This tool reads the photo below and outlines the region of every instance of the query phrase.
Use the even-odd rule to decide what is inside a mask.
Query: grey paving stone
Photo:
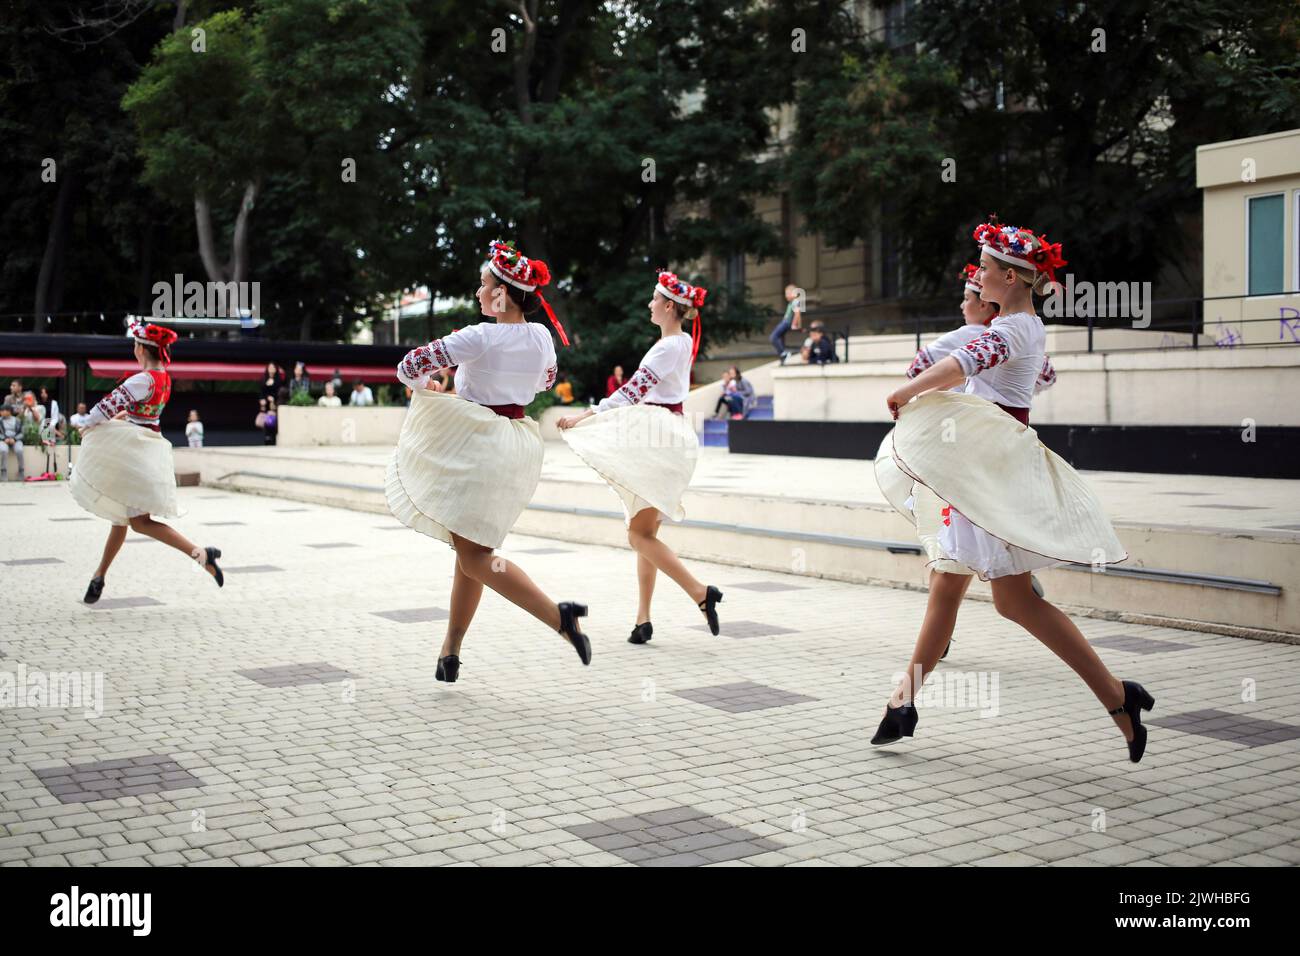
[[[736,683],[685,689],[672,692],[677,696],[732,713],[738,713],[773,708],[814,701],[815,698],[751,682],[745,681]]]
[[[132,757],[69,765],[65,767],[36,769],[34,773],[50,793],[62,803],[86,803],[94,801],[146,794],[155,794],[175,790],[205,787],[204,781],[180,766],[173,757],[165,754],[144,754]]]
[[[719,636],[733,638],[747,638],[794,634],[799,632],[790,629],[766,623],[745,620],[733,621],[723,618],[721,622],[721,632]],[[690,625],[695,630],[710,634],[706,624]]]
[[[8,566],[28,566],[41,565],[60,564],[64,563],[62,559],[54,557],[42,557],[36,558],[13,559],[0,562]]]
[[[579,824],[567,827],[566,831],[598,848],[639,866],[700,866],[757,855],[780,849],[780,845],[691,806],[678,806],[602,821],[598,824]],[[677,824],[696,824],[702,832],[691,834],[681,832]]]
[[[762,593],[774,593],[810,589],[806,586],[788,583],[765,581],[738,583],[730,583],[727,587]]]
[[[1111,635],[1093,638],[1090,642],[1093,646],[1146,655],[1172,652],[1195,649],[1195,645],[1165,640],[1155,640],[1135,635]]]
[[[1240,744],[1251,748],[1300,739],[1300,726],[1243,715],[1215,709],[1206,709],[1164,716],[1145,718],[1144,723],[1154,726]]]
[[[426,607],[424,608],[410,608],[371,612],[375,615],[399,623],[421,623],[444,620],[448,619],[448,612],[444,609],[436,607]]]
[[[236,673],[267,687],[292,687],[312,684],[331,683],[359,676],[325,662],[311,662],[280,665],[236,671]]]
[[[137,597],[113,598],[104,598],[89,607],[97,611],[159,606],[165,603],[148,596],[135,596]]]

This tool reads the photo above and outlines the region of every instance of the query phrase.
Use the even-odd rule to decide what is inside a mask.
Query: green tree
[[[992,210],[1008,222],[1029,224],[1064,242],[1070,271],[1113,279],[1150,280],[1165,266],[1194,274],[1198,243],[1186,241],[1201,201],[1194,179],[1196,145],[1293,127],[1300,112],[1300,17],[1294,4],[1244,5],[1226,0],[1160,0],[1136,5],[1119,0],[1049,7],[1025,0],[1000,3],[995,10],[977,0],[930,0],[912,6],[907,38],[921,44],[890,48],[879,39],[846,34],[832,38],[825,55],[810,61],[799,85],[799,145],[787,163],[795,196],[808,213],[808,226],[843,245],[884,228],[899,241],[913,291],[935,286],[972,255],[968,231]],[[945,159],[955,160],[956,182],[941,179]]]

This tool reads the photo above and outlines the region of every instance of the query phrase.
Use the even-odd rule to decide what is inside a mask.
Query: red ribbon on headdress
[[[549,304],[545,299],[539,288],[535,293],[547,316],[558,334],[563,345],[568,347],[570,344],[564,329]]]

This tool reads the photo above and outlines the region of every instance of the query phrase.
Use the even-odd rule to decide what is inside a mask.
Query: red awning
[[[250,363],[195,362],[174,362],[166,367],[172,378],[178,380],[253,381],[261,379],[265,374],[266,364]],[[114,379],[139,371],[139,365],[134,361],[91,359],[89,363],[91,373],[97,376]]]
[[[396,381],[396,362],[391,365],[374,366],[370,365],[344,365],[338,366],[316,365],[306,365],[306,374],[317,382],[332,379],[336,369],[345,383],[359,380],[367,382],[379,382]]]
[[[11,357],[13,358],[0,358],[0,375],[5,377],[14,376],[49,377],[61,378],[66,377],[66,365],[62,360],[41,358]]]

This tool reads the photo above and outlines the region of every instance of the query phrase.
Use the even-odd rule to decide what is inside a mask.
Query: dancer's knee
[[[151,517],[147,515],[133,516],[128,522],[131,529],[141,533],[153,523]]]

